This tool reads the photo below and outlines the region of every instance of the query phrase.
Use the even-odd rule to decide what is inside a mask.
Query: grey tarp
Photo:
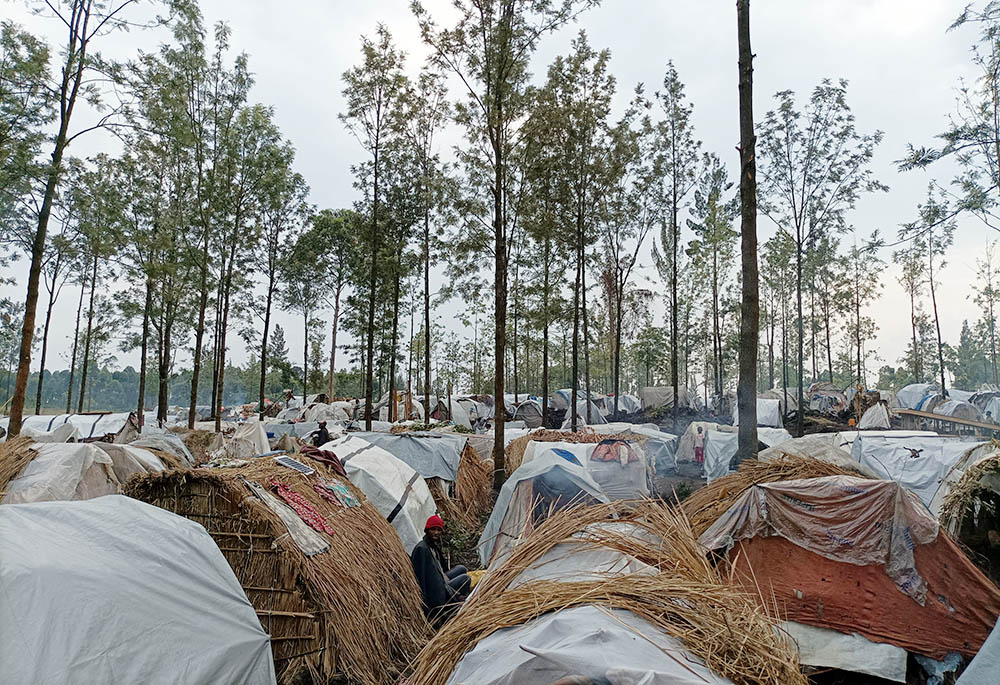
[[[929,507],[949,470],[965,453],[976,445],[976,441],[965,441],[955,438],[933,436],[900,438],[877,436],[868,436],[863,433],[854,441],[851,457],[881,477],[895,481],[912,491]],[[940,512],[933,512],[935,516]]]
[[[602,427],[600,431],[615,434],[631,434],[643,438],[649,463],[654,465],[657,472],[668,471],[676,468],[676,456],[679,440],[679,436],[662,431],[654,424],[632,424],[620,422],[614,422]]]
[[[779,399],[757,398],[756,403],[757,426],[781,428],[783,425]],[[738,425],[739,417],[738,407],[734,402],[733,409],[733,425]]]
[[[605,503],[610,501],[583,466],[569,461],[550,448],[541,451],[529,462],[523,464],[510,475],[501,488],[490,517],[485,526],[478,544],[478,552],[482,566],[487,567],[496,555],[502,556],[525,530],[530,518],[535,496],[532,488],[523,486],[529,485],[536,479],[549,482],[564,492],[575,491]]]
[[[22,426],[31,428],[36,431],[49,432],[64,424],[69,423],[77,428],[79,440],[118,433],[125,425],[130,415],[127,411],[117,413],[41,415],[24,416]],[[9,417],[1,417],[0,423],[5,435],[9,422]]]
[[[891,426],[888,411],[885,405],[880,402],[878,402],[866,410],[859,421],[857,426],[859,430],[882,429],[890,429]]]
[[[195,466],[195,460],[192,454],[183,441],[178,435],[171,433],[162,433],[164,434],[143,435],[129,444],[136,447],[150,448],[160,450],[182,459],[190,466]]]
[[[377,432],[358,432],[353,435],[385,450],[408,465],[426,479],[437,478],[452,482],[456,481],[461,455],[468,440],[462,435],[431,432],[410,432],[397,434]]]
[[[937,386],[926,383],[921,383],[917,384],[910,384],[900,389],[896,394],[896,399],[901,408],[916,409],[925,396],[933,392]]]
[[[999,619],[986,641],[961,676],[957,680],[956,685],[995,685],[1000,677],[1000,621]]]
[[[269,640],[243,590],[219,548],[201,525],[156,507],[123,496],[113,495],[81,502],[54,502],[0,506],[0,537],[3,541],[0,570],[0,672],[5,683],[60,683],[234,683],[264,685],[276,682]]]
[[[730,462],[738,450],[738,433],[710,430],[706,433],[705,448],[704,477],[710,482],[719,477],[726,475],[729,471]],[[769,447],[773,447],[791,439],[790,433],[780,428],[758,427],[758,441]]]

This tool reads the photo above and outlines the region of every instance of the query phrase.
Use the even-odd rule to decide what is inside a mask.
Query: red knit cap
[[[435,514],[428,518],[424,528],[425,532],[430,529],[435,528],[444,529],[444,523],[441,517]]]

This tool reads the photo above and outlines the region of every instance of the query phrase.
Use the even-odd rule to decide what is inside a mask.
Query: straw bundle
[[[743,492],[753,485],[772,482],[837,475],[858,475],[858,472],[812,458],[785,454],[778,458],[767,462],[753,459],[743,461],[737,472],[724,476],[697,490],[680,503],[680,507],[688,519],[695,535],[699,536],[720,517]]]
[[[425,482],[437,508],[438,512],[448,520],[457,521],[462,525],[468,527],[474,525],[474,520],[470,518],[465,509],[460,505],[458,501],[450,497],[445,486],[445,483],[441,478],[425,478]]]
[[[492,495],[493,461],[489,459],[485,460],[481,459],[472,445],[467,441],[461,455],[455,486],[455,497],[468,516],[476,520],[485,512],[491,509],[493,500]]]
[[[327,682],[341,676],[364,685],[386,685],[397,682],[400,671],[412,659],[429,634],[411,564],[393,528],[353,485],[317,462],[308,462],[318,473],[310,477],[278,465],[269,459],[260,459],[238,468],[174,470],[131,479],[125,493],[201,523],[216,541],[247,594],[271,640],[279,683],[291,683],[310,676],[313,682]],[[294,542],[282,520],[247,488],[242,479],[253,481],[271,491],[273,481],[287,485],[317,510],[334,530],[334,534],[317,532],[330,549],[308,558]],[[316,475],[345,484],[362,505],[348,509],[328,502],[313,489]]]
[[[944,499],[939,518],[940,522],[947,527],[954,533],[958,532],[962,522],[967,514],[973,506],[976,499],[976,494],[980,489],[980,480],[989,473],[1000,473],[1000,442],[993,440],[993,446],[997,451],[968,468],[959,479],[950,488]],[[981,446],[977,445],[970,452]],[[962,457],[967,458],[969,453]]]
[[[417,659],[413,681],[428,685],[443,685],[463,655],[481,640],[499,629],[521,625],[546,613],[582,605],[593,605],[628,610],[674,637],[715,672],[740,684],[763,683],[805,685],[806,679],[800,674],[795,648],[776,631],[776,622],[767,616],[757,598],[726,582],[702,555],[685,520],[659,503],[647,502],[628,513],[622,503],[565,509],[546,520],[533,534],[519,543],[506,563],[488,574],[455,619],[448,623],[423,650]],[[510,589],[511,581],[556,545],[566,542],[608,547],[632,556],[656,568],[655,575],[635,574],[576,582],[534,581]],[[648,535],[631,535],[604,530],[583,529],[614,516],[636,525]]]
[[[506,473],[512,473],[521,465],[527,445],[530,441],[541,442],[559,442],[596,444],[608,439],[633,439],[632,437],[614,434],[596,434],[591,427],[585,427],[576,433],[567,431],[549,430],[537,430],[514,440],[505,448]]]
[[[175,428],[168,429],[172,432],[180,434],[182,440],[195,459],[195,463],[199,465],[207,462],[210,458],[208,453],[210,444],[211,444],[216,434],[211,431],[181,428]]]
[[[148,447],[144,447],[140,448],[152,453],[162,461],[167,470],[188,468],[187,464],[184,459],[164,450]]]
[[[32,443],[31,438],[24,436],[17,436],[0,444],[0,498],[5,493],[8,483],[19,475],[28,463],[37,456],[37,452],[29,447]]]

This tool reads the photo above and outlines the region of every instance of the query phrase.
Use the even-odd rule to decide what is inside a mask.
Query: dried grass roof
[[[699,536],[720,517],[743,492],[754,485],[771,482],[837,475],[863,475],[859,472],[813,458],[784,454],[778,458],[768,461],[750,459],[742,462],[737,472],[724,476],[697,490],[680,503],[680,507],[688,519],[695,536]]]
[[[992,440],[990,444],[995,451],[990,455],[967,468],[963,474],[949,489],[943,501],[939,517],[940,522],[944,525],[954,534],[958,532],[963,520],[975,501],[977,491],[981,489],[980,482],[983,477],[990,473],[1000,473],[1000,441]],[[971,453],[984,445],[978,444],[965,453],[957,463],[960,464],[971,455]]]
[[[738,683],[770,683],[785,685],[805,685],[794,646],[778,632],[776,622],[765,614],[760,599],[725,581],[701,552],[685,519],[661,503],[649,501],[638,505],[622,503],[567,508],[553,515],[516,546],[506,563],[489,573],[453,621],[449,622],[419,654],[412,681],[424,685],[443,685],[465,653],[493,632],[525,623],[544,614],[575,606],[592,605],[628,610],[676,638],[717,673]],[[513,580],[556,545],[569,542],[608,547],[630,555],[658,570],[655,575],[635,574],[575,582],[540,580],[510,587]],[[588,529],[583,538],[576,536],[590,525],[616,517],[639,527],[652,535],[628,535],[619,529]]]
[[[505,447],[505,467],[508,474],[513,472],[522,464],[525,451],[529,442],[559,442],[596,444],[608,439],[623,439],[637,441],[637,437],[633,434],[602,434],[594,432],[592,427],[587,426],[576,432],[553,430],[537,430],[516,439]]]
[[[25,466],[37,456],[37,452],[30,447],[34,440],[26,436],[17,436],[0,444],[0,498],[4,495],[9,482],[17,477],[23,470]]]
[[[423,645],[429,633],[411,564],[394,529],[354,486],[316,461],[307,462],[318,472],[310,477],[276,464],[272,459],[259,459],[238,468],[175,470],[130,479],[125,493],[195,520],[205,526],[223,551],[271,638],[279,682],[294,682],[305,671],[316,682],[327,682],[339,675],[366,685],[390,685]],[[286,484],[322,514],[336,533],[318,533],[331,549],[308,558],[296,545],[278,516],[253,494],[241,479],[255,482],[272,492],[272,481]],[[347,509],[327,502],[312,488],[316,476],[344,483],[362,505]]]

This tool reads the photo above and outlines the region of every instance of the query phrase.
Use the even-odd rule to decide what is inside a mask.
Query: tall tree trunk
[[[429,211],[425,207],[424,218],[424,232],[423,236],[424,244],[424,270],[423,274],[424,284],[424,299],[423,304],[424,328],[424,406],[425,422],[429,422],[431,366],[431,338],[429,270],[430,248]],[[474,361],[474,391],[478,392],[478,361]],[[478,343],[475,348],[478,359]]]
[[[855,318],[856,353],[857,369],[857,384],[864,385],[864,374],[862,354],[862,338],[860,308],[860,280],[863,276],[859,273],[856,274],[854,293]]]
[[[933,265],[933,233],[928,239],[929,265],[929,282],[937,339],[937,344],[939,367],[939,371],[942,395],[947,397],[947,393],[945,381],[945,367],[943,357],[943,346],[935,291]]]
[[[586,400],[586,419],[588,425],[592,425],[593,420],[592,414],[589,345],[588,318],[586,295],[586,275],[585,252],[581,250],[581,298],[583,333],[584,371],[585,394]]]
[[[269,276],[265,308],[265,313],[261,344],[260,361],[259,396],[258,400],[259,404],[259,419],[263,421],[265,413],[265,402],[266,380],[268,368],[268,360],[267,349],[274,290],[275,288],[275,280],[274,271],[272,270]]]
[[[202,249],[202,261],[200,277],[200,289],[199,312],[195,333],[195,345],[193,359],[190,402],[188,416],[188,428],[193,429],[196,418],[196,409],[198,394],[199,377],[201,369],[203,344],[206,324],[206,315],[208,303],[208,271],[209,245],[208,232],[206,231]]]
[[[143,318],[141,347],[140,354],[140,373],[137,406],[137,419],[141,430],[144,424],[144,405],[146,382],[149,332],[150,320],[150,314],[152,307],[152,294],[153,286],[152,279],[147,273],[145,291],[145,308]]]
[[[919,352],[917,330],[917,321],[915,299],[915,291],[911,289],[910,293],[911,313],[912,356],[912,368],[915,382],[920,383],[921,379],[919,360]]]
[[[546,235],[544,242],[543,261],[543,335],[542,358],[542,409],[543,427],[548,427],[549,363],[549,318],[550,314],[549,299],[550,238]]]
[[[340,302],[342,290],[342,286],[338,284],[335,292],[334,309],[331,336],[330,373],[329,387],[328,392],[330,402],[334,401],[336,386],[336,374],[335,365],[337,346],[337,336],[339,320]]]
[[[396,387],[396,363],[398,339],[398,324],[399,314],[400,274],[401,266],[397,261],[393,300],[392,334],[389,349],[390,353],[389,368],[389,381],[388,385],[389,397],[389,422],[397,421],[398,406],[395,395]],[[398,248],[397,255],[402,254],[402,246]]]
[[[506,181],[505,134],[499,122],[504,122],[503,101],[503,88],[497,88],[494,97],[493,121],[490,125],[490,136],[495,162],[493,184],[494,214],[493,218],[495,270],[495,343],[494,404],[495,408],[493,457],[494,463],[494,489],[498,492],[507,478],[504,447],[504,424],[505,420],[504,397],[504,352],[506,347],[507,287],[507,242],[505,206]],[[502,22],[509,26],[513,5],[504,8]]]
[[[49,296],[48,301],[42,339],[39,371],[36,398],[35,415],[41,414],[43,385],[47,350],[47,343],[50,326],[52,312],[57,291],[56,280],[58,276],[61,259],[61,254],[58,254],[56,260],[53,272],[52,288],[49,292]]]
[[[309,316],[310,312],[308,308],[303,310],[304,321],[304,342],[303,385],[303,411],[308,403],[307,394],[308,396],[308,360],[309,338]]]
[[[80,327],[80,322],[84,297],[86,290],[86,281],[84,278],[81,282],[80,295],[76,314],[72,352],[71,357],[70,372],[67,395],[66,412],[68,415],[72,410],[72,403],[75,371],[77,363],[77,358]]]
[[[756,384],[757,350],[759,315],[756,220],[757,207],[754,121],[752,107],[752,54],[750,42],[749,0],[737,0],[738,30],[740,150],[741,164],[740,187],[741,213],[742,293],[739,362],[738,403],[739,422],[737,463],[755,455],[757,449]]]
[[[796,305],[797,319],[796,323],[797,337],[797,368],[798,372],[797,393],[798,409],[796,423],[796,437],[801,437],[804,433],[804,329],[802,289],[803,267],[802,261],[803,241],[801,227],[797,227],[796,254]]]
[[[830,313],[829,292],[824,292],[824,316],[825,326],[826,350],[828,369],[828,377],[831,385],[834,381],[832,355],[832,344],[830,324]]]
[[[226,288],[225,283],[228,277],[227,263],[223,252],[219,284],[216,295],[212,361],[212,381],[210,418],[217,420],[216,413],[222,402],[221,398],[222,394],[219,375],[220,359],[223,353],[221,349],[225,344],[223,329],[223,311]]]
[[[579,339],[580,317],[580,299],[581,261],[579,249],[579,236],[577,236],[576,263],[576,272],[574,282],[574,291],[572,352],[571,397],[571,430],[575,432],[577,428],[578,414],[577,405],[579,378]]]
[[[94,309],[94,305],[98,264],[98,257],[95,255],[93,259],[93,263],[91,279],[91,285],[85,344],[84,350],[83,363],[81,372],[80,393],[78,400],[78,412],[83,412],[84,400],[90,355]]]
[[[676,431],[678,424],[680,402],[679,397],[678,359],[679,349],[678,321],[679,315],[678,288],[679,228],[677,224],[678,215],[677,204],[678,199],[677,188],[676,141],[672,135],[671,144],[673,156],[673,177],[671,187],[672,198],[671,205],[671,239],[672,243],[671,284],[671,371],[673,400],[672,414],[674,431]]]
[[[170,300],[174,285],[171,283],[165,288],[164,301],[165,315],[164,319],[163,350],[158,371],[158,397],[157,420],[162,426],[166,421],[169,400],[169,377],[172,349],[172,332],[175,315],[175,305]]]
[[[225,371],[226,339],[227,335],[232,271],[231,260],[226,279],[223,309],[219,328],[218,343],[218,355],[216,364],[215,383],[217,390],[217,395],[213,407],[213,412],[215,416],[215,432],[221,432],[221,417],[223,406]]]
[[[770,302],[768,322],[769,323],[768,342],[769,367],[768,368],[768,389],[774,388],[774,352],[775,322],[776,314],[774,304],[773,293]],[[782,401],[787,411],[787,397]]]
[[[368,335],[366,352],[367,362],[364,417],[366,431],[372,430],[374,344],[375,314],[375,308],[377,296],[377,271],[379,242],[378,221],[379,197],[379,137],[376,133],[373,157],[374,162],[373,171],[373,186],[370,249],[369,304],[367,322]]]

